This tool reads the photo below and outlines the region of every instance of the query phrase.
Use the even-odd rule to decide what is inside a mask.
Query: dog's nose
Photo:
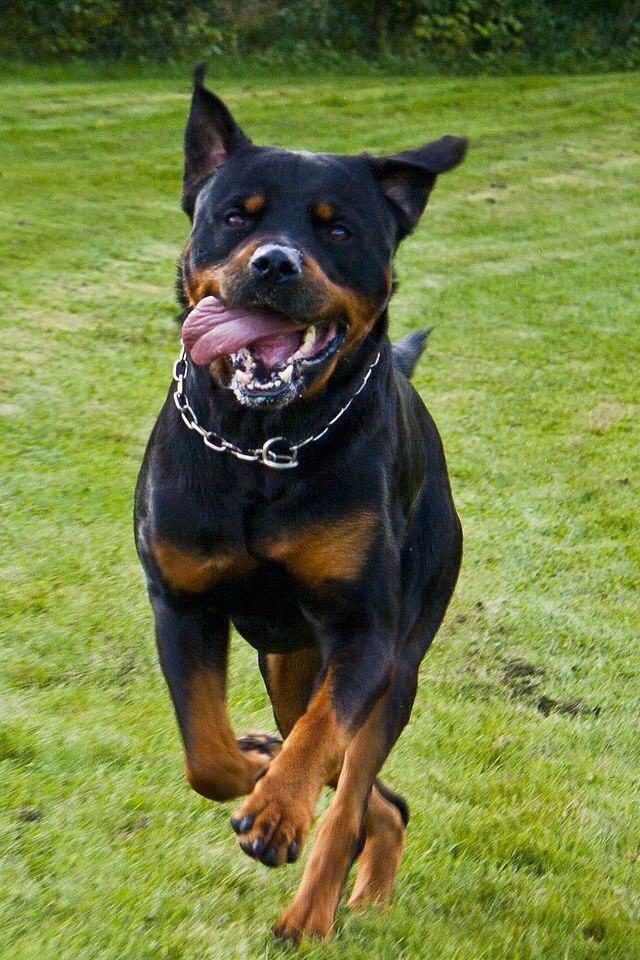
[[[286,281],[300,274],[302,267],[302,259],[300,251],[294,248],[277,244],[263,244],[256,249],[251,257],[250,264],[253,271],[260,278],[278,283]]]

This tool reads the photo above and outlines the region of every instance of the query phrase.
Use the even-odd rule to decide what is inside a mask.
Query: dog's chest
[[[329,520],[317,520],[279,525],[275,529],[268,524],[257,525],[243,541],[230,542],[214,537],[206,549],[180,544],[158,533],[151,538],[151,549],[164,581],[174,590],[196,594],[205,593],[225,585],[240,582],[252,583],[262,575],[267,576],[274,567],[282,569],[295,583],[313,590],[321,590],[331,583],[357,581],[365,564],[375,530],[375,516],[370,510],[361,509]]]

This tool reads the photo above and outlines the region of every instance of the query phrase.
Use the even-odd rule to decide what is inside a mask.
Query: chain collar
[[[174,402],[186,426],[200,436],[205,446],[217,453],[228,453],[240,460],[260,463],[269,468],[279,470],[291,469],[298,466],[298,451],[308,445],[321,439],[328,431],[347,411],[355,399],[364,389],[380,359],[379,351],[369,367],[359,387],[346,403],[321,431],[295,443],[282,436],[275,436],[267,439],[261,447],[245,450],[216,433],[201,426],[185,392],[184,383],[188,368],[188,359],[186,349],[183,342],[180,354],[173,367],[173,379],[177,386],[173,394]]]

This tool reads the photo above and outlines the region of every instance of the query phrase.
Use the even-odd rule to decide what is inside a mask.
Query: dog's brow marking
[[[324,201],[317,204],[316,209],[316,214],[318,218],[324,221],[330,221],[334,214],[333,207],[328,202]]]
[[[256,193],[244,199],[244,208],[246,213],[253,214],[260,212],[264,206],[265,198],[263,194]]]
[[[352,581],[358,577],[366,559],[373,536],[376,519],[375,512],[363,510],[352,515],[333,521],[312,524],[305,529],[295,531],[267,545],[266,553],[269,558],[282,563],[295,578],[317,588],[329,581]]]
[[[191,552],[164,541],[157,541],[151,548],[166,583],[173,589],[190,593],[200,593],[212,588],[216,583],[228,579],[234,575],[246,572],[254,566],[255,562],[249,556],[230,550],[222,550],[216,553],[206,554]]]

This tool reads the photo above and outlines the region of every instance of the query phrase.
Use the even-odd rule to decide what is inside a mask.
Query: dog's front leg
[[[378,624],[376,630],[354,628],[359,619],[351,610],[343,629],[338,630],[335,621],[326,648],[326,661],[316,690],[305,713],[295,723],[281,750],[232,819],[242,850],[269,866],[277,866],[297,859],[306,839],[322,787],[338,774],[347,748],[377,698],[385,688],[393,655],[393,637]],[[366,623],[367,613],[363,610],[361,623]]]
[[[174,705],[184,745],[186,776],[193,789],[209,799],[222,801],[245,795],[252,790],[257,776],[264,769],[279,746],[275,738],[250,736],[236,740],[228,722],[225,699],[229,627],[228,620],[204,601],[199,599],[179,600],[163,593],[151,591],[151,600],[155,617],[157,642],[161,665]]]

